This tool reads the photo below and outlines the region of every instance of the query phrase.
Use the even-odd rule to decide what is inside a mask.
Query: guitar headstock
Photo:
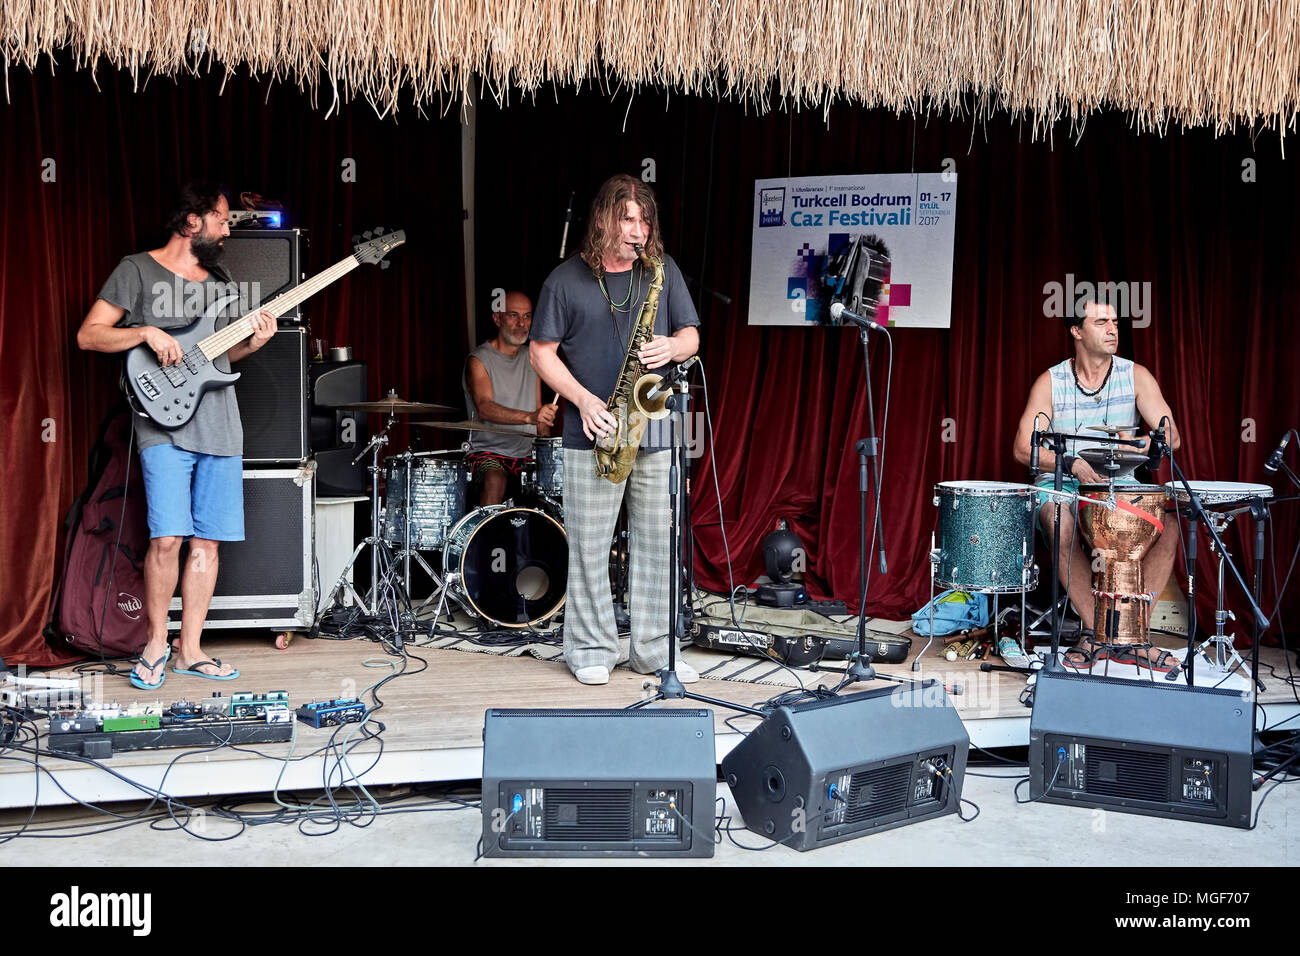
[[[365,264],[381,263],[390,251],[406,242],[404,230],[385,231],[383,227],[376,227],[365,232],[359,237],[353,236],[354,246],[353,253],[359,262]],[[386,261],[383,266],[387,266]]]

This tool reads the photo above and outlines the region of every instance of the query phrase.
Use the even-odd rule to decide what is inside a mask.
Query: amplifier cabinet
[[[219,568],[215,591],[207,617],[207,628],[308,628],[313,624],[316,605],[313,566],[314,542],[314,469],[310,465],[287,469],[245,469],[243,477],[245,541],[221,543],[219,550]],[[171,601],[168,629],[179,630],[181,609],[179,584],[176,596]],[[181,560],[188,560],[187,550]]]
[[[716,785],[716,764],[713,714],[707,709],[626,710],[488,710],[485,716],[482,785],[483,855],[493,857],[650,857],[705,858],[713,856]]]
[[[303,277],[303,261],[308,243],[305,231],[297,229],[271,229],[235,228],[224,242],[221,263],[244,294],[241,298],[241,314],[246,314],[299,285]],[[304,302],[280,316],[283,322],[305,323]]]
[[[273,464],[301,463],[310,455],[308,439],[308,331],[304,326],[283,326],[261,349],[231,366],[241,377],[233,386],[238,403],[244,436],[244,459],[246,463]]]
[[[1237,691],[1098,676],[1040,672],[1036,681],[1029,747],[1031,795],[1045,802],[1089,807],[1237,827],[1249,826],[1253,759],[1252,702]]]

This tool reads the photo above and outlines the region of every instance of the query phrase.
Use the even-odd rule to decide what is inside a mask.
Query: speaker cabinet
[[[271,627],[306,628],[312,625],[316,606],[313,567],[314,539],[314,492],[311,467],[284,469],[245,469],[243,477],[245,539],[240,542],[223,542],[219,549],[219,568],[215,591],[207,617],[207,628]],[[171,600],[168,629],[179,630],[181,605],[179,581],[177,595]],[[188,560],[187,550],[181,560]]]
[[[510,857],[713,857],[716,774],[713,714],[708,709],[615,710],[490,710],[485,715],[482,784],[483,856]]]
[[[1248,827],[1251,807],[1252,733],[1253,713],[1250,700],[1237,691],[1191,687],[1178,683],[1038,672],[1030,730],[1031,795],[1045,802],[1089,807],[1237,827]]]
[[[305,233],[297,229],[263,229],[241,228],[233,229],[224,243],[221,264],[245,293],[241,306],[244,314],[268,302],[277,296],[297,286],[302,280],[302,265],[307,244]],[[305,322],[305,302],[280,316],[281,321],[298,324]]]
[[[725,757],[721,768],[748,829],[802,851],[957,812],[969,746],[969,736],[941,684],[929,680],[923,684],[886,687],[777,709]]]
[[[307,361],[307,343],[308,331],[304,326],[284,326],[260,349],[232,366],[232,370],[242,375],[233,385],[238,403],[244,435],[244,461],[251,464],[277,464],[300,463],[308,458]]]
[[[317,491],[321,497],[365,495],[367,487],[367,459],[353,466],[352,461],[369,440],[366,413],[341,409],[337,406],[366,401],[367,365],[363,360],[342,362],[314,363],[310,366],[310,415],[309,438],[310,448],[317,462]]]

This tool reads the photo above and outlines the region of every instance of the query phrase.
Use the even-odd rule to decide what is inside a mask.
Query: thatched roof
[[[745,100],[762,110],[774,105],[826,107],[837,99],[899,112],[936,109],[1008,110],[1040,124],[1064,117],[1079,119],[1101,106],[1126,110],[1138,126],[1263,124],[1284,130],[1296,117],[1300,70],[1300,0],[669,0],[153,0],[0,0],[0,44],[7,66],[37,67],[41,57],[66,48],[81,68],[107,63],[137,75],[237,69],[295,83],[318,94],[324,106],[362,96],[383,114],[407,103],[444,110],[460,101],[468,85],[483,81],[485,94],[501,99],[593,79],[612,91],[650,85]]]

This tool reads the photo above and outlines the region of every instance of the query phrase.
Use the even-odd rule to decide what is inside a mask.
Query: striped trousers
[[[563,632],[565,661],[573,672],[588,666],[603,666],[611,670],[619,663],[620,651],[610,585],[610,545],[625,492],[628,497],[629,531],[629,610],[631,619],[630,666],[640,673],[651,673],[668,665],[668,649],[670,569],[668,565],[671,528],[669,489],[671,450],[650,453],[642,449],[626,482],[615,484],[595,475],[595,451],[565,448],[564,453],[564,490],[565,524],[569,550],[568,583]]]

